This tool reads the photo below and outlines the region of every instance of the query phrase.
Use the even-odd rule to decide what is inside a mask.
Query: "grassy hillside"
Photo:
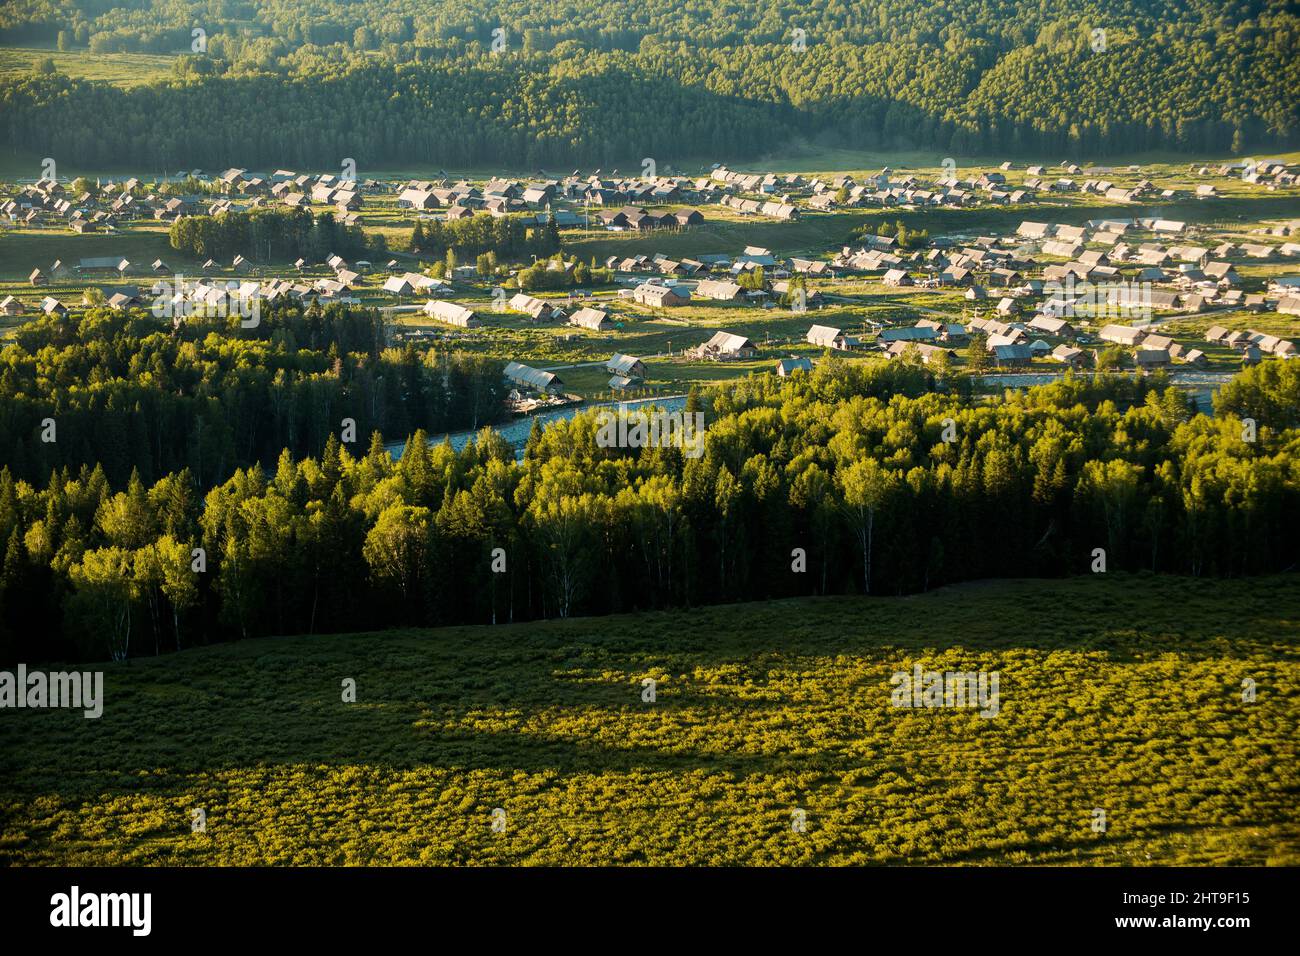
[[[0,714],[0,857],[21,863],[336,864],[679,864],[1300,863],[1300,599],[1295,576],[1228,582],[1113,576],[1067,580],[988,582],[902,599],[817,599],[503,627],[258,640],[108,667],[104,716],[96,722],[67,711],[6,711]],[[937,670],[999,670],[1002,712],[990,720],[970,710],[907,710],[891,707],[889,676],[918,662]],[[190,809],[206,809],[207,834],[190,833]],[[357,680],[358,702],[340,702],[342,679]],[[641,702],[641,680],[658,679],[657,702]],[[1107,810],[1108,832],[1091,832],[1093,808]],[[506,833],[490,831],[495,807],[507,811]],[[792,832],[791,811],[806,810],[807,832]],[[1244,704],[1240,684],[1255,680],[1258,700]]]

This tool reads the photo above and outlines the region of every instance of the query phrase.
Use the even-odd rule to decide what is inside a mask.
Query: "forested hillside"
[[[347,156],[363,166],[397,162],[463,164],[509,159],[520,166],[755,154],[799,135],[851,146],[923,145],[954,154],[1076,152],[1093,155],[1153,148],[1214,152],[1294,144],[1300,131],[1299,21],[1286,0],[1169,3],[1152,0],[1051,4],[1012,0],[892,0],[866,8],[846,3],[712,4],[697,0],[658,3],[519,0],[474,5],[388,0],[373,4],[313,3],[141,2],[127,6],[21,0],[0,11],[0,40],[51,44],[67,50],[180,52],[171,81],[125,89],[40,72],[0,86],[0,131],[11,146],[72,157],[81,164],[336,166]],[[201,52],[193,53],[193,28],[203,29]]]

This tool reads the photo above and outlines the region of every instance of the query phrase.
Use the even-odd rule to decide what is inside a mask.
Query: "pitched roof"
[[[755,348],[753,342],[744,336],[724,331],[719,331],[713,335],[705,345],[706,349],[710,347],[725,352],[736,352],[747,348],[751,349]]]
[[[516,362],[509,362],[504,369],[504,375],[516,383],[543,390],[562,384],[557,376],[553,373],[528,367]]]
[[[606,364],[607,371],[625,376],[629,375],[637,366],[641,364],[641,360],[633,356],[620,353],[615,353]]]

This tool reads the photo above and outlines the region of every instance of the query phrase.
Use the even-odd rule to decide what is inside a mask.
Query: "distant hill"
[[[645,155],[662,161],[691,157],[744,158],[798,135],[848,147],[914,145],[957,157],[974,154],[1095,156],[1156,148],[1192,152],[1235,152],[1295,145],[1300,132],[1299,19],[1286,1],[1093,0],[1082,4],[1042,4],[1028,0],[890,0],[872,5],[794,0],[721,6],[700,0],[612,0],[503,0],[489,5],[417,0],[248,4],[216,0],[178,5],[162,0],[107,8],[100,3],[18,0],[0,10],[0,42],[48,45],[95,54],[95,75],[105,75],[104,54],[177,52],[173,80],[128,86],[45,74],[7,78],[0,86],[0,130],[6,143],[90,165],[135,162],[156,165],[336,165],[347,156],[364,165],[427,162],[451,166],[509,159],[519,164],[605,164]]]
[[[23,864],[1029,864],[1291,864],[1299,863],[1300,600],[1296,576],[1220,581],[1107,575],[1064,580],[980,582],[909,598],[798,600],[526,625],[253,640],[108,667],[102,718],[51,710],[7,711],[0,720],[0,857]],[[973,709],[895,707],[891,674],[922,670],[999,672],[998,713],[986,719]],[[192,810],[206,811],[206,833],[191,833]],[[356,703],[342,702],[344,680],[356,681]],[[504,810],[504,833],[491,831],[495,808]],[[656,681],[654,702],[642,700],[647,677]],[[1248,677],[1256,690],[1253,703],[1241,699]]]

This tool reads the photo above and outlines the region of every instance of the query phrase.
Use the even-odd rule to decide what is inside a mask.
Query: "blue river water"
[[[573,418],[579,411],[589,411],[604,408],[621,408],[628,409],[640,406],[654,405],[665,411],[678,411],[685,406],[686,396],[680,395],[619,402],[586,403],[577,405],[570,405],[525,416],[494,426],[495,430],[516,448],[516,460],[522,460],[526,442],[534,421],[540,421],[543,428],[557,421],[566,421]],[[430,438],[430,445],[439,445],[448,440],[454,450],[459,451],[473,438],[477,435],[479,430],[464,430]],[[385,446],[395,460],[401,458],[405,442],[394,442]]]
[[[1212,371],[1180,368],[1165,371],[1170,383],[1191,392],[1198,409],[1204,412],[1210,411],[1213,392],[1236,375],[1236,371]],[[998,373],[982,376],[986,385],[1023,388],[1050,383],[1062,377],[1066,371]],[[1133,373],[1120,372],[1112,374],[1129,375]]]

